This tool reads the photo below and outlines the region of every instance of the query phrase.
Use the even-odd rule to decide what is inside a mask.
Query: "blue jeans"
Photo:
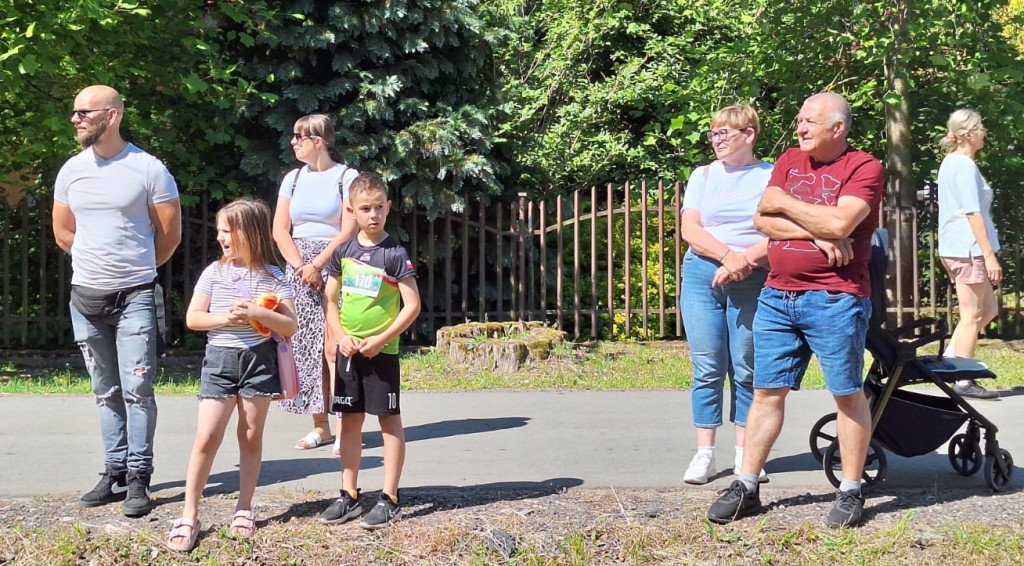
[[[857,297],[849,293],[820,290],[796,292],[783,291],[767,287],[761,293],[753,330],[757,341],[754,387],[767,389],[787,387],[798,390],[812,353],[816,355],[823,371],[826,388],[835,396],[849,395],[862,390],[865,340],[871,309],[870,297]]]
[[[730,420],[740,426],[745,426],[748,412],[753,396],[753,373],[754,363],[753,322],[759,295],[768,273],[763,269],[756,269],[746,279],[712,288],[711,281],[719,263],[688,251],[684,257],[680,297],[680,306],[694,370],[692,397],[693,425],[698,428],[716,428],[722,425],[723,390],[726,376],[730,377],[731,393]]]
[[[157,418],[157,407],[153,387],[157,361],[157,327],[154,290],[146,290],[138,294],[125,308],[121,314],[103,318],[86,318],[71,304],[70,311],[75,339],[81,348],[96,400],[105,455],[106,470],[118,472],[127,470],[151,474],[153,469],[153,442]]]

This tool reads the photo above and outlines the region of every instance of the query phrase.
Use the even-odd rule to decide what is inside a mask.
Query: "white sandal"
[[[325,439],[318,433],[314,431],[310,431],[293,446],[296,450],[309,450],[317,448],[333,442],[335,438],[331,437]],[[301,445],[305,442],[305,446]]]

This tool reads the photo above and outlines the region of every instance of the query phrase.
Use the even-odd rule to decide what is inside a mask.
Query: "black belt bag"
[[[78,285],[71,285],[70,302],[81,314],[89,318],[103,318],[120,315],[128,304],[143,291],[154,289],[156,284],[156,278],[153,281],[130,288],[118,290],[104,290]]]

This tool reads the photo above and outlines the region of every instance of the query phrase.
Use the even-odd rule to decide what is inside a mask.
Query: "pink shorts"
[[[983,257],[967,257],[963,258],[949,257],[942,257],[941,260],[943,265],[949,274],[954,284],[964,284],[968,285],[985,283],[989,282],[988,274]]]

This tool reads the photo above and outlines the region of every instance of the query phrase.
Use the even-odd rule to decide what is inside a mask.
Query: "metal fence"
[[[432,344],[436,328],[467,321],[540,320],[567,331],[577,339],[655,339],[684,337],[676,293],[679,266],[686,247],[678,231],[680,183],[609,184],[537,201],[522,195],[510,202],[468,203],[464,211],[429,220],[424,211],[392,215],[390,229],[404,240],[415,260],[424,310],[405,338],[410,343]],[[0,299],[0,344],[5,348],[63,348],[72,344],[67,302],[70,282],[70,260],[53,242],[50,220],[51,201],[49,195],[29,195],[14,205],[0,203]],[[935,257],[932,212],[925,208],[883,211],[882,221],[901,231],[891,220],[898,214],[908,218],[913,237],[912,259],[896,255],[889,278],[890,314],[903,318],[925,316],[952,318],[956,311],[946,273]],[[159,271],[166,309],[167,340],[179,344],[190,342],[183,315],[199,272],[220,254],[215,239],[214,214],[220,204],[203,197],[195,207],[184,211],[182,244],[171,261]],[[1020,242],[1009,242],[1000,256],[1007,274],[1000,293],[1003,308],[990,334],[1020,335],[1021,315]]]

